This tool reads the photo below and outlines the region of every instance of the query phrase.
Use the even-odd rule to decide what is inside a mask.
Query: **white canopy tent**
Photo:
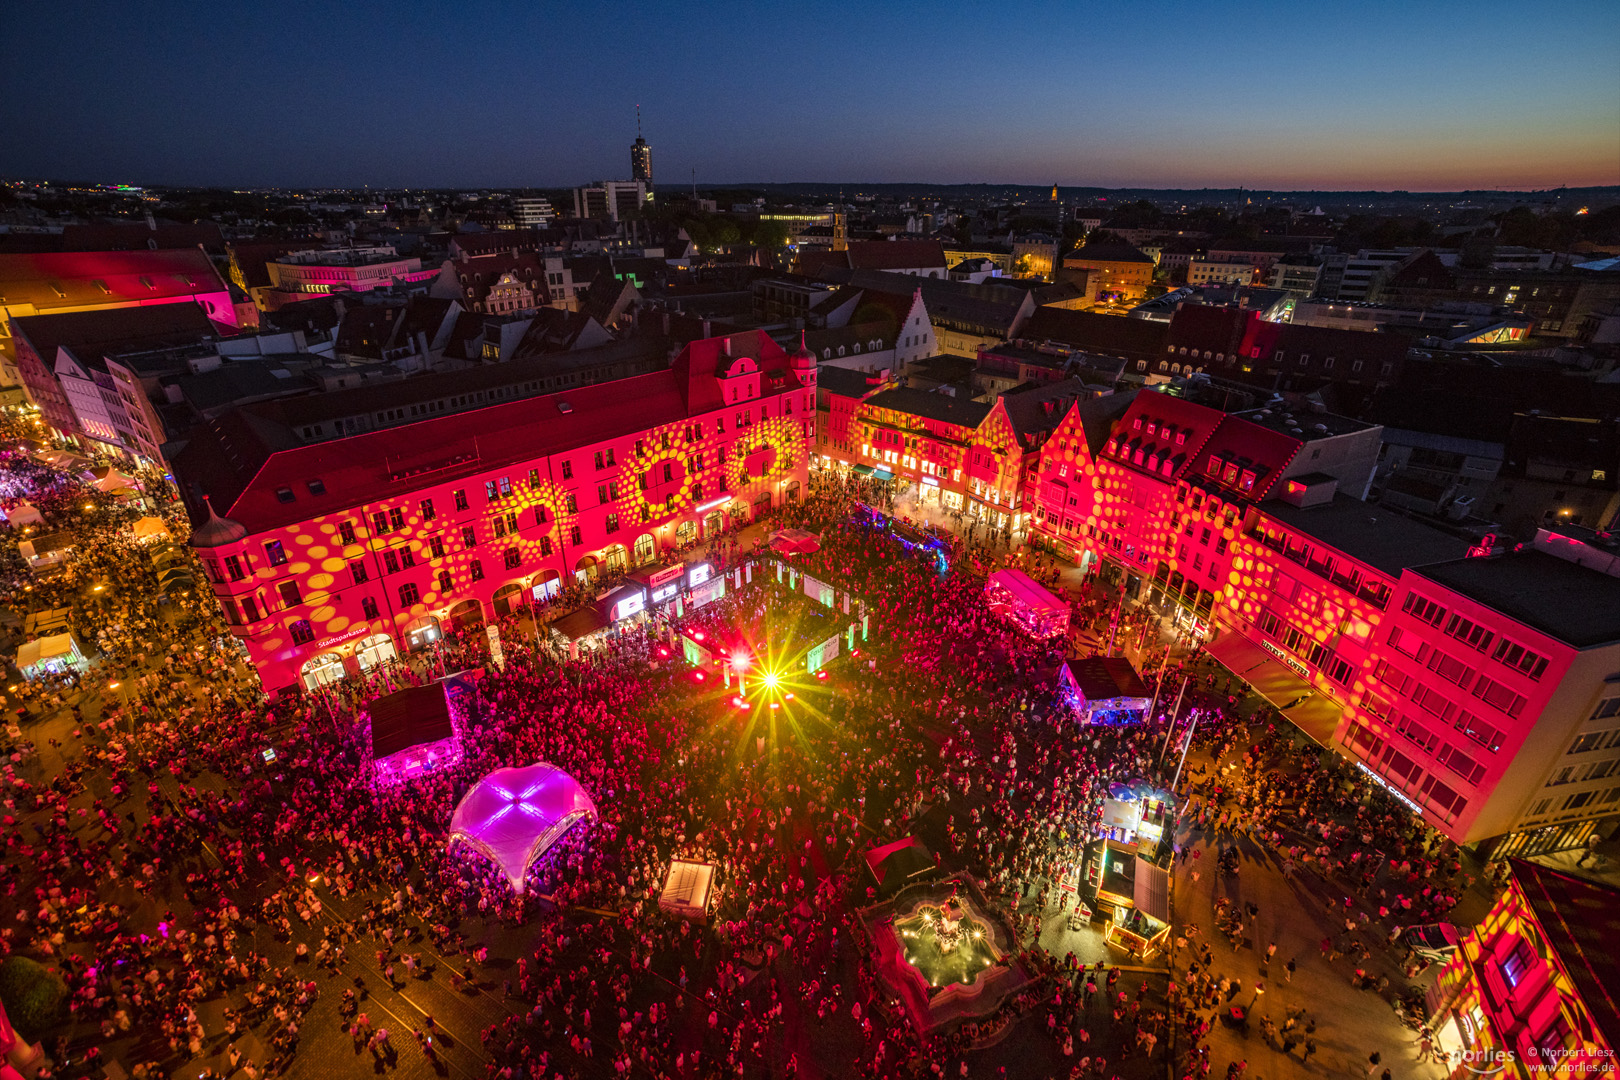
[[[133,488],[135,482],[133,478],[110,466],[100,466],[85,471],[85,476],[89,483],[100,491],[108,493],[123,489]]]
[[[715,868],[713,864],[674,859],[658,902],[660,910],[694,919],[705,919],[714,894]]]
[[[466,844],[492,861],[516,891],[522,894],[527,868],[581,819],[598,817],[594,802],[573,777],[550,763],[540,762],[530,766],[498,769],[475,784],[456,807],[450,824],[449,845]]]
[[[19,528],[29,525],[42,525],[44,521],[42,513],[32,504],[24,500],[6,512],[7,523],[13,528]]]

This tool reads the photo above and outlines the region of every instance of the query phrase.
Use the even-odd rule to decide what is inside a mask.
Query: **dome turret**
[[[225,546],[239,542],[247,536],[247,529],[239,522],[218,516],[212,507],[210,499],[205,495],[204,500],[208,515],[206,521],[193,530],[188,543],[194,548],[212,548]]]

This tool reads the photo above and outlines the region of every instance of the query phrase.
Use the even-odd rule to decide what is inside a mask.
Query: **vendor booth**
[[[132,525],[131,529],[135,539],[142,542],[169,539],[170,535],[165,522],[160,518],[152,516],[146,516],[139,519]]]
[[[674,859],[658,901],[659,909],[668,913],[699,921],[706,920],[718,895],[715,885],[716,867],[711,863]]]
[[[1103,802],[1101,820],[1098,825],[1099,835],[1126,845],[1135,845],[1145,849],[1157,845],[1163,839],[1168,822],[1174,812],[1173,806],[1164,793],[1148,788],[1137,788],[1122,784],[1110,784],[1108,797]]]
[[[36,573],[54,569],[69,558],[72,548],[72,541],[65,532],[55,532],[19,542],[18,548],[19,554]]]
[[[80,668],[84,662],[84,658],[71,634],[64,633],[29,641],[20,647],[16,656],[16,666],[24,678],[34,678],[50,673],[61,673],[67,670]]]
[[[648,607],[655,609],[674,600],[680,593],[688,570],[682,562],[673,564],[644,567],[629,575],[630,579],[646,592]]]
[[[1098,906],[1109,917],[1104,940],[1140,958],[1146,958],[1163,947],[1169,931],[1168,872],[1125,844],[1109,839],[1092,846],[1086,866],[1087,883],[1094,889]]]
[[[42,514],[33,504],[23,501],[10,508],[6,513],[6,520],[10,527],[19,528],[43,525],[44,521]]]
[[[1060,688],[1066,701],[1086,723],[1118,724],[1142,722],[1153,697],[1127,657],[1092,657],[1066,661],[1059,671]]]
[[[97,466],[83,471],[83,477],[92,486],[104,493],[110,493],[124,489],[132,489],[135,484],[135,479],[110,466]]]
[[[1038,640],[1066,634],[1071,616],[1068,602],[1054,595],[1021,570],[1003,569],[990,574],[986,587],[986,599],[992,611],[1010,620]]]

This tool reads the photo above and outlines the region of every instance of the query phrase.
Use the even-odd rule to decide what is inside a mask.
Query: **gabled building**
[[[231,631],[242,640],[266,688],[311,687],[345,677],[555,595],[563,578],[600,581],[653,561],[677,547],[801,498],[815,422],[816,364],[808,352],[787,353],[762,333],[752,332],[689,343],[671,367],[650,374],[487,405],[467,412],[435,414],[364,434],[306,443],[292,430],[250,410],[236,410],[203,426],[173,462],[177,481],[197,528],[191,537]]]

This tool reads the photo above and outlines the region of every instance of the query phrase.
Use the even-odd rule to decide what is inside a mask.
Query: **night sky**
[[[245,4],[147,0],[124,4],[9,0],[0,32],[0,171],[9,176],[117,182],[266,186],[560,186],[626,176],[638,102],[660,185],[769,181],[1000,183],[1116,186],[1446,190],[1620,184],[1620,2],[1575,0],[1554,6],[1488,2],[1104,4],[801,3],[565,4],[339,0]]]

